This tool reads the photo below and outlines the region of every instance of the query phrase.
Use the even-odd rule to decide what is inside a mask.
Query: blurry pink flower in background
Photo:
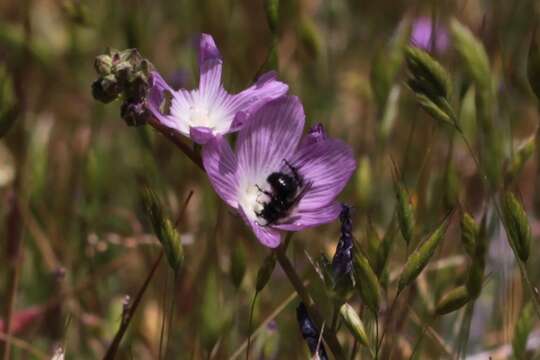
[[[416,46],[427,51],[432,51],[432,31],[435,31],[434,37],[435,50],[440,53],[445,52],[449,45],[449,38],[447,28],[437,24],[433,29],[432,20],[428,17],[420,17],[414,20],[412,25],[410,42],[415,46]]]

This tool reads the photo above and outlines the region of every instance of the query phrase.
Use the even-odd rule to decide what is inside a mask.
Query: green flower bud
[[[382,299],[380,285],[377,276],[370,265],[368,260],[360,251],[356,251],[354,258],[354,273],[356,285],[359,291],[361,299],[374,314],[378,314],[379,307]]]
[[[477,224],[472,216],[464,211],[460,224],[461,226],[461,237],[462,243],[468,255],[473,258],[476,251],[476,245],[479,233],[479,229]]]
[[[511,183],[519,174],[523,168],[527,160],[531,157],[535,150],[535,136],[531,136],[531,137],[521,144],[518,148],[514,153],[508,164],[506,171],[506,182]]]
[[[502,208],[504,220],[504,225],[507,231],[508,239],[512,248],[519,259],[526,262],[529,256],[530,245],[532,236],[531,231],[526,212],[524,210],[521,204],[511,192],[507,192],[502,199]]]
[[[402,290],[413,282],[428,263],[434,253],[436,248],[444,237],[447,227],[447,221],[446,221],[436,229],[427,240],[420,244],[408,258],[402,270],[398,285],[398,291]]]
[[[396,180],[395,183],[395,190],[397,201],[397,215],[399,227],[402,235],[407,245],[411,243],[413,237],[414,225],[414,218],[412,206],[409,199],[408,195],[405,189],[401,183]]]
[[[456,116],[449,102],[451,91],[451,84],[450,77],[444,68],[426,52],[416,47],[407,47],[405,52],[409,73],[408,86],[415,94],[417,101],[425,111],[429,113],[435,119],[452,126],[456,126]]]
[[[162,245],[165,254],[171,267],[175,273],[179,270],[183,262],[183,248],[181,242],[180,236],[172,222],[164,216],[160,202],[154,191],[147,187],[143,189],[142,195],[143,203],[148,217],[151,223],[156,236]]]
[[[444,315],[457,310],[466,304],[471,300],[466,287],[461,286],[452,290],[445,294],[438,304],[436,305],[435,312],[436,315]]]
[[[262,265],[257,274],[256,287],[256,292],[258,293],[264,289],[270,279],[276,264],[276,258],[274,253],[272,252],[265,258]]]
[[[364,325],[362,321],[352,306],[345,302],[340,309],[340,313],[346,326],[351,332],[355,339],[362,345],[369,348],[369,341],[365,329]]]
[[[278,25],[279,17],[279,0],[265,0],[265,10],[269,26],[270,29],[273,34],[276,34]]]

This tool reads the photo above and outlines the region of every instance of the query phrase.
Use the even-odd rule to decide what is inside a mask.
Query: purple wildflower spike
[[[415,20],[412,26],[411,37],[411,44],[427,51],[431,51],[432,43],[432,32],[434,29],[435,43],[435,48],[439,53],[444,52],[448,48],[449,42],[449,38],[447,30],[441,26],[435,26],[435,29],[432,28],[432,22],[430,18],[426,17],[420,17]]]
[[[337,282],[341,278],[350,275],[352,270],[353,250],[352,228],[351,211],[351,207],[342,203],[340,216],[341,226],[341,234],[332,263],[332,269]]]
[[[327,360],[328,358],[327,354],[322,341],[319,340],[321,336],[320,332],[313,323],[311,319],[303,302],[301,302],[296,310],[297,315],[297,319],[300,329],[302,336],[306,342],[310,350],[311,354],[315,356],[320,360]]]
[[[194,90],[181,89],[177,91],[173,90],[156,71],[152,73],[152,86],[147,103],[148,108],[159,121],[168,127],[190,138],[197,143],[204,144],[214,137],[237,131],[244,126],[247,118],[266,102],[284,95],[288,90],[288,86],[276,80],[276,72],[270,72],[261,76],[254,85],[235,95],[230,94],[223,88],[221,80],[223,62],[219,51],[212,37],[207,34],[202,34],[200,40],[199,59],[200,73],[199,88]]]
[[[266,104],[253,114],[245,127],[240,130],[234,153],[227,141],[220,137],[216,137],[203,148],[203,164],[214,188],[221,198],[240,213],[245,222],[248,223],[261,243],[269,247],[275,248],[279,245],[284,231],[297,231],[333,221],[339,215],[340,205],[334,200],[342,190],[355,170],[356,164],[351,148],[341,141],[320,136],[319,140],[314,142],[308,141],[313,133],[308,134],[302,139],[305,117],[302,105],[297,97],[285,96]],[[270,174],[284,174],[297,185],[297,190],[285,203],[274,201],[275,209],[269,208],[271,202],[278,196],[268,181]],[[264,214],[280,215],[268,210],[284,210],[281,215],[270,218]]]

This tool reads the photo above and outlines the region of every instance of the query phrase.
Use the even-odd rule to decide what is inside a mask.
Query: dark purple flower
[[[449,42],[448,32],[443,26],[436,26],[433,30],[431,18],[427,17],[419,17],[413,22],[411,34],[411,43],[416,46],[427,51],[431,51],[432,43],[432,31],[435,30],[435,49],[439,52],[444,52],[448,48]]]
[[[341,226],[341,234],[332,263],[332,268],[334,276],[337,282],[350,274],[352,270],[353,250],[352,225],[351,214],[351,207],[342,203],[340,216]]]
[[[212,37],[207,34],[202,34],[200,40],[199,60],[200,72],[199,89],[191,90],[181,89],[175,92],[156,71],[152,73],[152,86],[147,106],[157,119],[168,127],[190,138],[197,143],[204,144],[214,137],[237,131],[244,125],[247,118],[266,102],[284,95],[288,89],[287,85],[276,80],[276,72],[270,72],[261,76],[254,85],[235,95],[230,94],[223,88],[221,80],[222,74],[222,58]],[[168,102],[164,110],[163,105],[164,101]]]
[[[300,329],[302,336],[306,342],[310,350],[312,355],[317,356],[319,360],[326,360],[328,359],[323,343],[319,339],[321,338],[321,334],[312,321],[303,302],[301,302],[296,310],[297,315],[297,319]]]
[[[296,231],[333,221],[339,215],[340,205],[334,200],[346,184],[356,168],[356,163],[351,148],[341,141],[328,138],[320,132],[314,142],[314,131],[302,137],[305,119],[304,111],[298,97],[285,96],[263,105],[239,132],[234,153],[227,141],[221,137],[217,137],[203,147],[203,164],[214,188],[221,198],[240,213],[242,217],[250,226],[261,243],[272,248],[279,246],[283,231]],[[286,207],[283,215],[270,220],[262,214],[269,209],[270,203],[276,196],[274,189],[268,181],[269,175],[277,173],[287,173],[290,179],[294,177],[294,171],[301,182],[295,196]]]

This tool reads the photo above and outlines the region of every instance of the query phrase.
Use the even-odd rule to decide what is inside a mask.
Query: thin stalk
[[[164,254],[162,249],[143,284],[136,296],[132,304],[130,304],[122,315],[122,319],[120,327],[117,332],[104,357],[103,360],[114,360],[116,356],[120,343],[124,335],[145,292],[162,259]]]
[[[323,318],[315,307],[315,304],[286,255],[284,250],[284,246],[280,246],[275,251],[277,260],[294,288],[304,303],[312,320],[319,329],[323,323]],[[328,331],[323,334],[323,338],[333,353],[336,359],[345,359],[344,353],[335,334],[335,333]]]
[[[250,349],[251,343],[251,333],[253,317],[255,305],[259,292],[255,292],[254,296],[251,303],[249,316],[248,329],[247,347],[246,352],[246,360],[249,360]]]
[[[253,338],[257,337],[259,333],[261,333],[264,328],[285,309],[293,300],[297,298],[297,293],[293,292],[270,314],[261,323],[251,334],[252,339]],[[245,340],[237,350],[233,354],[228,360],[235,360],[239,358],[242,353],[247,347],[248,340]],[[308,284],[307,280],[304,285]]]

